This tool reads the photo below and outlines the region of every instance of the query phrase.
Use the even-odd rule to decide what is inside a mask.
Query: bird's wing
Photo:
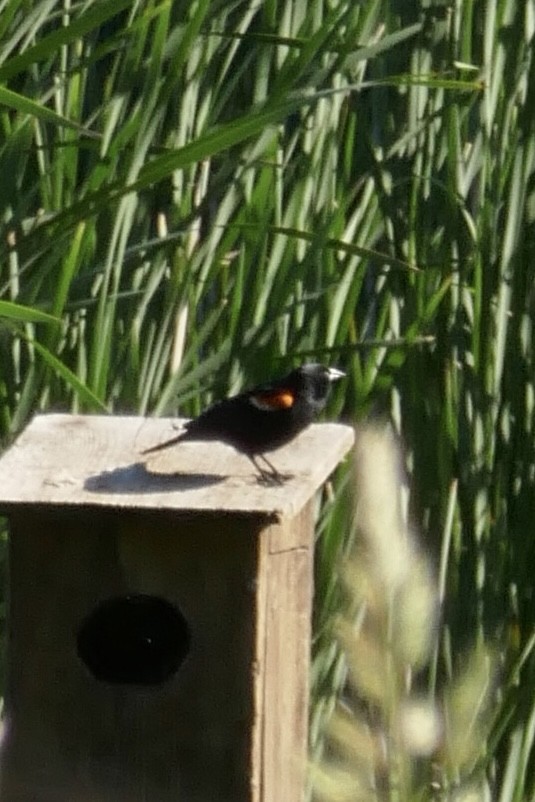
[[[278,387],[274,387],[249,393],[248,398],[249,402],[259,409],[265,411],[275,411],[292,408],[296,400],[296,396],[294,392],[288,388]]]

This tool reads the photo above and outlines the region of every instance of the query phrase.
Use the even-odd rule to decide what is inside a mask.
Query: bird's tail
[[[186,431],[182,431],[180,434],[172,438],[161,443],[151,447],[143,450],[141,453],[143,455],[154,453],[167,448],[175,444],[183,439],[186,435]]]

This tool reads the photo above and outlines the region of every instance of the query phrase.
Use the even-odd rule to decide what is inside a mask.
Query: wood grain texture
[[[310,657],[313,567],[313,532],[312,503],[294,519],[285,521],[279,526],[273,526],[263,544],[268,552],[262,574],[265,585],[265,611],[263,615],[265,631],[265,649],[263,662],[264,702],[262,720],[263,746],[261,759],[262,785],[262,802],[269,802],[274,799],[301,802],[305,799],[308,723],[309,667]],[[285,536],[291,547],[285,550],[279,547]]]
[[[254,686],[259,680],[253,647],[256,639],[259,527],[248,521],[222,521],[207,528],[206,521],[191,519],[179,522],[155,517],[97,511],[80,531],[79,513],[40,512],[15,517],[11,524],[11,557],[10,630],[8,648],[8,692],[5,705],[7,736],[4,744],[0,799],[6,802],[68,802],[86,798],[96,802],[241,802],[250,799]],[[76,655],[76,635],[81,623],[100,600],[137,592],[152,593],[178,606],[191,628],[191,651],[171,681],[151,687],[116,686],[96,681]]]
[[[271,453],[270,458],[280,472],[289,476],[282,486],[267,487],[260,484],[249,459],[222,443],[182,443],[146,458],[141,455],[142,450],[177,434],[177,420],[106,416],[44,415],[36,417],[15,443],[0,459],[0,508],[5,509],[22,504],[85,505],[137,509],[228,511],[292,516],[297,514],[351,448],[354,437],[352,427],[336,424],[318,424],[310,426],[288,445]]]
[[[185,459],[191,473],[166,474],[161,462],[149,471],[136,461],[140,450],[171,435],[171,421],[57,415],[38,417],[0,461],[0,507],[8,512],[10,525],[7,692],[0,786],[0,802],[250,802],[301,802],[304,796],[313,557],[313,495],[352,444],[351,428],[328,423],[308,428],[293,444],[271,455],[278,468],[293,473],[281,488],[259,486],[247,461],[222,444],[195,444],[186,457],[180,446],[171,461]],[[191,632],[191,650],[175,675],[165,683],[145,687],[109,684],[95,679],[77,655],[76,640],[81,624],[104,600],[133,594],[151,594],[179,608]]]
[[[301,802],[305,783],[312,576],[312,524],[310,503],[296,519],[268,524],[245,518],[204,519],[197,517],[179,520],[157,515],[95,510],[81,521],[79,511],[34,510],[15,513],[11,521],[10,582],[7,695],[5,703],[6,737],[3,745],[0,790],[1,802],[79,802],[270,802],[276,798]],[[178,606],[191,628],[192,650],[175,676],[164,684],[146,688],[108,685],[94,680],[76,654],[76,635],[82,621],[101,600],[132,593],[152,593]],[[285,535],[288,549],[280,549]]]

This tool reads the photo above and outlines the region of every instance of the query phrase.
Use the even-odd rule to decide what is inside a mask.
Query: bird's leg
[[[264,454],[259,454],[257,455],[248,455],[251,461],[260,475],[260,479],[263,483],[271,485],[282,485],[287,477],[280,473],[276,468],[267,458]],[[259,463],[260,458],[267,465],[267,469]]]
[[[271,476],[280,484],[284,479],[283,475],[282,475],[268,458],[263,454],[259,454],[259,458],[261,458],[268,467]]]
[[[267,485],[275,483],[271,472],[266,470],[263,466],[259,464],[258,459],[256,455],[247,455],[254,466],[258,474],[258,481]]]

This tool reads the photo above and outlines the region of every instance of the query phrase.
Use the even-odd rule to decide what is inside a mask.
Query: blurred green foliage
[[[529,719],[532,714],[534,664],[528,648],[533,630],[534,510],[533,265],[535,122],[533,41],[535,12],[534,0],[365,0],[276,0],[227,2],[6,0],[0,18],[0,429],[6,445],[36,411],[53,410],[195,414],[211,400],[313,357],[341,365],[350,377],[334,396],[328,415],[352,420],[370,413],[389,414],[405,439],[413,486],[412,514],[429,534],[429,550],[443,568],[445,595],[444,642],[453,644],[453,655],[468,640],[490,634],[503,646],[503,662],[521,655],[516,684],[509,689],[495,745],[500,777],[513,752],[527,756],[509,796],[528,794],[533,784]],[[316,645],[313,690],[317,717],[340,685],[339,655],[326,626],[338,602],[334,572],[348,529],[347,496],[341,491],[323,507],[318,529]]]

